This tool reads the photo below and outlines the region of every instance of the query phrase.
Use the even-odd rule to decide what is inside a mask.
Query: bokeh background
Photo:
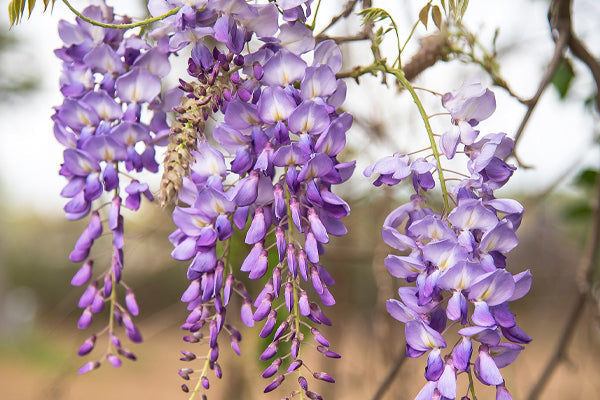
[[[62,102],[57,87],[61,67],[51,51],[61,45],[55,29],[59,18],[73,18],[59,1],[51,14],[36,10],[27,22],[8,31],[6,7],[0,7],[0,80],[0,354],[0,400],[57,399],[183,399],[178,350],[195,348],[182,342],[179,326],[187,314],[179,299],[186,287],[185,264],[172,261],[167,237],[174,228],[168,211],[147,203],[137,215],[127,216],[126,281],[134,288],[141,308],[139,323],[145,343],[130,346],[140,359],[116,369],[106,365],[93,373],[79,376],[75,373],[83,362],[75,352],[90,332],[77,331],[79,289],[68,284],[77,267],[67,258],[86,221],[71,222],[64,220],[59,192],[64,183],[57,173],[63,152],[52,135],[51,107]],[[535,339],[514,363],[502,371],[515,400],[526,397],[553,351],[577,297],[577,271],[590,227],[594,174],[586,170],[600,166],[597,115],[586,101],[594,92],[594,85],[584,66],[573,61],[574,76],[565,99],[551,87],[545,92],[519,145],[520,159],[532,168],[518,170],[499,196],[515,198],[524,204],[527,213],[519,233],[520,245],[509,254],[508,265],[513,274],[529,268],[535,278],[531,293],[511,306],[520,326]],[[351,205],[352,213],[345,221],[351,233],[330,243],[323,261],[337,281],[332,290],[338,303],[327,313],[334,325],[322,331],[343,358],[337,361],[314,356],[311,365],[336,377],[336,384],[317,384],[325,399],[371,399],[404,347],[403,326],[385,313],[385,302],[402,283],[389,275],[382,262],[389,250],[380,239],[380,228],[386,214],[406,200],[407,191],[400,188],[374,189],[360,173],[368,164],[395,151],[406,152],[424,147],[424,130],[409,96],[386,87],[373,77],[363,77],[359,86],[349,81],[347,109],[355,115],[355,124],[349,134],[346,158],[359,160],[355,178],[339,190]],[[554,48],[546,17],[549,2],[541,0],[511,0],[500,2],[471,2],[464,22],[487,44],[499,27],[497,45],[502,74],[521,96],[532,96]],[[543,399],[596,399],[600,391],[600,336],[597,305],[588,302],[563,360],[543,393]],[[210,399],[278,399],[283,391],[262,396],[263,381],[259,376],[265,365],[257,359],[265,346],[254,329],[243,329],[242,358],[222,344],[220,363],[224,372],[223,380],[211,379]],[[478,67],[455,61],[440,63],[424,72],[415,83],[442,93],[456,88],[466,79],[476,74],[491,82]],[[580,39],[600,58],[599,2],[591,0],[574,1],[573,22]],[[495,89],[499,111],[481,125],[482,132],[515,132],[526,109],[500,88]],[[412,399],[423,384],[424,359],[406,360],[383,399]],[[390,11],[406,38],[425,1],[374,1]],[[370,54],[367,42],[345,45],[345,70],[365,63]],[[323,25],[342,9],[343,1],[324,1],[317,26]],[[109,1],[122,13],[143,16],[142,1]],[[360,20],[354,16],[336,26],[334,34],[346,34],[360,29]],[[429,113],[442,111],[437,97],[422,94]],[[495,391],[478,386],[478,399],[493,399]],[[232,257],[240,263],[247,248],[240,243]],[[407,56],[415,52],[419,46],[415,38],[406,49]],[[441,132],[447,122],[439,120],[433,128]],[[395,54],[391,45],[384,42],[384,53]],[[416,38],[429,34],[423,27],[418,27]],[[95,244],[101,258],[103,242]],[[80,10],[87,2],[73,1]],[[462,376],[458,388],[467,386]]]

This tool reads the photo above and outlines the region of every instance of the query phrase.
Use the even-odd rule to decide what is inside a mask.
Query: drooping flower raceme
[[[123,347],[117,333],[117,326],[124,326],[127,335],[132,342],[140,342],[143,338],[131,318],[139,313],[133,292],[122,280],[124,236],[124,218],[121,211],[122,206],[132,210],[139,209],[142,196],[151,202],[154,198],[147,184],[134,178],[135,173],[143,171],[158,172],[158,165],[155,159],[155,146],[163,145],[169,130],[166,124],[165,104],[161,98],[161,80],[170,70],[166,42],[151,47],[137,35],[91,25],[78,18],[75,24],[64,21],[59,22],[59,34],[65,45],[55,53],[63,61],[63,71],[60,81],[61,91],[65,98],[53,116],[55,137],[65,146],[64,159],[60,172],[68,181],[60,195],[69,199],[64,208],[67,218],[73,220],[89,217],[89,223],[77,241],[69,257],[71,261],[84,263],[70,282],[76,286],[88,285],[77,305],[84,310],[78,323],[79,329],[86,329],[91,325],[94,314],[101,312],[108,303],[109,321],[106,327],[88,338],[77,352],[83,356],[93,351],[97,335],[106,333],[109,341],[108,350],[98,361],[90,361],[80,369],[80,374],[99,367],[102,360],[107,360],[114,366],[120,366],[122,357],[135,360],[135,355]],[[112,237],[112,248],[108,266],[98,268],[97,258],[90,253],[94,241],[101,237],[106,230]],[[109,6],[100,5],[87,7],[82,13],[88,18],[109,23],[120,23]],[[120,286],[124,291],[124,304],[116,292]],[[127,171],[127,176],[120,174]]]
[[[428,356],[425,376],[428,382],[415,398],[419,400],[438,398],[456,399],[457,395],[457,375],[463,373],[474,374],[484,385],[495,385],[504,398],[510,398],[500,369],[512,363],[531,338],[520,329],[508,304],[524,296],[531,287],[531,275],[528,270],[514,275],[507,270],[506,254],[519,244],[515,233],[521,222],[523,208],[516,200],[495,198],[493,191],[506,183],[515,169],[503,160],[511,153],[514,142],[503,133],[489,134],[478,140],[479,132],[473,128],[495,111],[495,95],[476,80],[471,80],[456,91],[444,95],[442,103],[452,117],[452,128],[440,137],[440,148],[448,159],[454,158],[458,145],[464,146],[469,177],[460,181],[451,195],[455,206],[441,214],[426,206],[425,193],[434,187],[432,172],[441,166],[434,160],[415,159],[411,162],[408,156],[398,154],[382,159],[365,170],[365,176],[377,175],[374,185],[394,185],[412,176],[415,192],[410,201],[391,212],[385,220],[382,235],[384,242],[399,252],[386,257],[385,264],[391,274],[411,284],[398,290],[399,298],[388,300],[387,309],[391,316],[405,324],[408,357]],[[447,330],[457,324],[461,340],[450,348],[444,336]]]
[[[333,378],[325,372],[313,372],[305,366],[302,357],[305,345],[312,342],[325,357],[340,358],[315,325],[331,323],[317,302],[329,307],[335,303],[330,290],[334,280],[319,260],[331,235],[343,235],[347,231],[340,219],[349,214],[349,205],[332,191],[333,185],[345,182],[354,171],[354,162],[342,163],[337,157],[344,147],[352,116],[336,111],[345,99],[346,85],[335,77],[341,66],[341,52],[333,40],[316,44],[312,32],[302,22],[310,12],[310,1],[282,1],[257,5],[240,0],[199,2],[183,5],[176,1],[150,1],[150,12],[157,15],[174,6],[182,6],[177,14],[165,20],[151,35],[168,43],[172,52],[188,45],[192,48],[187,70],[190,77],[179,82],[185,97],[175,110],[177,117],[172,125],[161,190],[162,202],[178,201],[172,217],[178,229],[169,237],[175,248],[172,255],[177,260],[191,260],[187,274],[190,283],[182,298],[190,312],[182,328],[190,333],[183,338],[188,342],[208,343],[203,369],[183,368],[178,373],[186,380],[195,375],[199,381],[193,392],[209,388],[208,368],[220,378],[222,374],[218,361],[224,335],[236,353],[240,354],[241,335],[235,327],[235,314],[247,326],[262,324],[259,335],[269,341],[259,359],[273,361],[261,375],[270,381],[263,390],[269,392],[280,386],[290,374],[296,375],[297,383],[290,394],[315,399],[322,397],[308,386],[305,369],[318,380],[333,382]],[[252,247],[241,265],[231,265],[229,258],[233,232],[246,230],[244,241]],[[263,289],[256,297],[250,294],[243,283],[246,275],[250,280],[265,280]],[[241,297],[240,312],[227,312],[233,293]],[[209,135],[206,120],[220,114],[224,116]],[[184,351],[181,360],[190,361],[198,359],[195,352]],[[254,36],[263,43],[257,47]]]

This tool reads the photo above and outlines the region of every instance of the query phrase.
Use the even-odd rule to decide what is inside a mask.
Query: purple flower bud
[[[254,244],[259,242],[263,240],[266,234],[267,228],[265,221],[264,209],[260,207],[256,209],[255,214],[250,227],[248,230],[245,241],[248,244]]]
[[[182,383],[181,388],[184,393],[188,393],[189,391],[189,389],[187,385],[186,384],[183,384]]]
[[[92,321],[92,317],[93,315],[90,306],[87,306],[81,315],[77,325],[79,329],[87,329],[90,325]]]
[[[328,347],[331,345],[330,344],[326,338],[322,335],[318,329],[313,327],[312,329],[311,327],[311,333],[314,337],[317,342],[326,347]]]
[[[212,347],[210,354],[209,360],[212,362],[216,362],[218,358],[219,354],[219,350],[218,343],[216,343],[214,347]]]
[[[231,296],[231,290],[235,279],[234,278],[233,274],[228,274],[228,276],[226,277],[224,286],[223,291],[223,306],[227,306]]]
[[[255,326],[254,325],[254,323],[253,314],[250,302],[247,298],[245,298],[241,308],[241,319],[244,324],[249,327]]]
[[[331,383],[335,383],[335,381],[331,376],[324,372],[314,372],[313,375],[316,379],[325,381]]]
[[[276,388],[284,381],[285,377],[283,374],[279,374],[269,385],[268,384],[265,388],[263,392],[266,393],[270,392]]]
[[[264,319],[271,310],[271,304],[273,299],[273,295],[269,293],[265,297],[261,302],[261,303],[257,308],[252,318],[256,321],[260,321]]]
[[[294,279],[297,275],[297,262],[294,245],[292,243],[288,243],[286,252],[287,256],[287,262],[288,268]]]
[[[292,218],[293,221],[299,231],[300,232],[304,232],[302,228],[300,206],[296,197],[291,197],[289,201],[289,205],[291,210]]]
[[[273,188],[274,200],[274,208],[275,216],[279,219],[283,218],[286,214],[286,206],[284,196],[284,191],[283,187],[280,183],[276,183]]]
[[[92,335],[86,339],[80,348],[79,347],[78,354],[79,356],[83,356],[89,354],[93,349],[95,345],[96,339],[96,335]]]
[[[314,392],[306,390],[305,393],[308,398],[312,400],[323,400],[322,396]]]
[[[119,367],[123,364],[122,363],[118,356],[115,355],[111,353],[108,353],[106,356],[111,365],[112,365],[115,367]]]
[[[92,284],[88,285],[88,286],[82,295],[79,300],[78,305],[79,308],[83,308],[87,307],[91,305],[96,295],[98,283],[95,280]]]
[[[295,359],[298,357],[299,351],[300,341],[297,336],[292,339],[291,350],[291,354],[293,359]]]
[[[318,304],[311,302],[310,305],[311,313],[309,317],[310,318],[314,321],[318,323],[322,323],[326,325],[331,326],[331,322],[325,315],[321,310]]]
[[[188,303],[196,299],[200,294],[200,281],[197,279],[192,281],[188,287],[181,297],[181,301],[184,302]]]
[[[275,297],[278,298],[281,286],[281,270],[276,266],[273,270],[273,292]]]
[[[308,390],[308,385],[306,379],[302,376],[301,375],[298,379],[298,382],[301,388],[305,390]]]
[[[206,376],[202,376],[201,379],[201,383],[203,388],[205,389],[209,389],[209,381],[207,377]]]
[[[330,350],[323,346],[317,346],[317,350],[327,357],[332,358],[341,358],[341,355],[331,350]]]
[[[98,291],[95,296],[91,306],[90,305],[92,314],[93,313],[97,313],[101,312],[104,308],[104,303],[105,299],[100,291]]]
[[[100,362],[96,361],[90,361],[82,366],[78,371],[78,374],[83,374],[91,371],[100,367]]]
[[[323,284],[319,275],[318,272],[317,268],[313,266],[311,266],[310,270],[310,274],[311,280],[313,287],[317,293],[318,294],[322,294],[324,290]]]
[[[137,357],[133,353],[126,349],[120,348],[118,348],[117,351],[119,354],[133,361],[137,361]]]
[[[290,364],[287,370],[288,373],[292,372],[295,370],[296,370],[301,367],[303,363],[302,361],[303,360],[297,359]]]
[[[249,274],[249,279],[258,279],[262,277],[266,272],[268,268],[268,254],[266,250],[262,250],[260,255],[259,255],[255,265],[252,268]]]
[[[179,359],[182,361],[191,361],[195,359],[196,359],[196,355],[193,353],[185,351],[180,351],[183,355],[184,356]]]
[[[310,307],[307,294],[303,289],[300,293],[299,299],[298,303],[300,312],[301,315],[306,316],[310,315]]]
[[[279,340],[275,340],[270,344],[260,356],[259,359],[262,360],[267,360],[272,358],[277,352],[279,344]]]
[[[279,327],[278,328],[274,335],[274,340],[280,339],[285,333],[289,327],[289,325],[288,321],[283,321]]]
[[[127,289],[126,294],[125,301],[126,299],[126,306],[130,313],[135,316],[139,315],[139,309],[133,292],[129,289]]]
[[[282,363],[282,359],[278,357],[272,362],[270,366],[265,369],[261,375],[264,378],[269,378],[273,376],[278,370]]]
[[[277,226],[275,231],[276,241],[276,246],[278,251],[279,261],[280,262],[282,262],[285,257],[286,248],[286,244],[285,233],[282,227],[281,226]]]
[[[260,337],[265,338],[269,336],[274,328],[276,321],[277,316],[277,312],[275,310],[271,310],[269,313],[267,320],[264,325],[259,335]]]
[[[178,369],[178,374],[185,380],[189,380],[190,378],[190,376],[188,376],[194,372],[193,369],[189,368],[184,368],[179,370]]]
[[[109,298],[112,292],[113,288],[112,280],[112,276],[110,272],[109,272],[104,275],[104,284],[102,293],[105,298]]]
[[[215,321],[214,319],[210,321],[209,326],[209,345],[212,349],[213,348],[217,345],[218,332],[216,319]]]
[[[76,272],[71,281],[71,285],[76,286],[80,286],[88,282],[92,275],[93,260],[87,260],[77,272]]]
[[[287,310],[291,313],[294,304],[293,295],[293,284],[290,282],[286,282],[285,285],[284,292],[285,302]]]

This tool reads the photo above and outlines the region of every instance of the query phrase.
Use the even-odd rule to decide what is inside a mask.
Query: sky
[[[66,180],[58,175],[63,149],[54,139],[51,120],[52,108],[63,101],[58,86],[61,64],[52,51],[62,45],[55,29],[60,18],[73,20],[73,16],[58,0],[53,11],[42,14],[39,4],[30,19],[12,29],[11,33],[21,38],[21,47],[7,59],[15,71],[25,70],[36,74],[40,81],[40,90],[22,100],[0,105],[0,194],[7,205],[29,209],[34,212],[60,214],[65,201],[58,195]],[[576,61],[575,66],[577,77],[566,101],[561,101],[552,87],[542,97],[519,145],[519,154],[524,162],[534,168],[517,170],[507,190],[532,192],[544,190],[567,171],[573,172],[584,166],[597,166],[600,161],[599,146],[592,143],[598,124],[589,109],[584,108],[582,100],[592,94],[594,85],[585,68]],[[464,21],[485,44],[490,43],[495,29],[499,28],[498,49],[509,49],[500,60],[503,76],[521,96],[527,98],[533,95],[553,50],[547,19],[547,2],[540,0],[506,0],[502,2],[471,1]],[[356,124],[349,133],[349,140],[366,149],[358,154],[358,167],[352,182],[355,192],[367,189],[370,183],[362,177],[362,170],[379,158],[397,151],[415,151],[427,142],[416,108],[405,93],[400,95],[384,87],[376,79],[364,79],[359,87],[350,81],[346,108],[363,121],[383,120],[391,139],[387,146],[375,146],[364,124]],[[457,62],[439,64],[425,72],[414,84],[443,93],[458,88],[463,81],[475,75],[482,76],[485,83],[491,82],[480,69]],[[482,132],[505,132],[513,136],[526,109],[501,89],[496,87],[497,112],[481,124]],[[577,32],[590,49],[600,49],[600,32],[596,30],[600,4],[591,0],[575,1],[573,15]],[[401,35],[407,35],[424,1],[391,2],[374,0],[374,6],[389,8],[399,27]],[[364,64],[370,55],[368,44],[351,45],[350,62],[354,65]],[[317,26],[328,22],[342,2],[324,0]],[[120,13],[140,15],[139,2],[111,1]],[[442,111],[438,98],[422,93],[423,100],[430,113]],[[393,39],[384,42],[384,53],[394,57]],[[434,128],[441,134],[449,121],[433,121]],[[405,50],[407,57],[416,49],[417,41],[413,40]],[[81,10],[87,1],[72,1],[75,7]],[[8,21],[5,6],[0,12],[0,20]],[[354,18],[349,21],[358,29],[360,20]],[[428,34],[423,27],[419,27],[416,35]],[[341,25],[336,33],[345,33]]]

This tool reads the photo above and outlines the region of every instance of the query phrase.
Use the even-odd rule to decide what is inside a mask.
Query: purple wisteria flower
[[[508,303],[524,296],[531,288],[531,275],[528,270],[514,275],[507,270],[506,254],[518,245],[517,232],[524,209],[516,200],[494,198],[494,191],[506,183],[516,168],[503,161],[513,150],[514,142],[504,134],[489,134],[476,141],[479,132],[472,128],[495,111],[495,98],[491,91],[481,86],[477,79],[472,79],[456,91],[443,95],[442,104],[451,114],[452,129],[441,136],[439,145],[447,159],[454,158],[458,144],[464,144],[464,153],[468,158],[466,168],[470,176],[462,179],[448,196],[455,206],[441,214],[426,206],[425,191],[434,188],[432,171],[443,168],[435,160],[417,159],[411,161],[407,155],[397,154],[384,158],[365,170],[365,176],[377,175],[374,185],[394,185],[412,175],[415,192],[410,201],[391,212],[385,220],[382,235],[384,241],[398,252],[385,258],[385,264],[390,274],[414,285],[398,289],[399,299],[388,300],[387,309],[391,316],[405,324],[407,355],[414,358],[428,353],[425,375],[428,382],[415,398],[419,400],[438,398],[455,399],[457,395],[457,375],[473,372],[482,384],[496,386],[499,398],[510,398],[500,369],[512,363],[531,338],[520,329]],[[459,326],[460,341],[450,348],[444,337],[448,321]]]
[[[130,317],[138,315],[139,311],[133,292],[122,280],[124,237],[124,220],[121,210],[122,205],[132,210],[139,209],[142,196],[151,202],[154,198],[147,184],[128,177],[141,171],[158,172],[158,165],[155,159],[155,146],[160,144],[164,132],[159,128],[166,125],[166,114],[161,112],[142,112],[147,107],[156,110],[161,109],[161,80],[170,70],[166,46],[160,43],[152,48],[137,35],[114,29],[107,29],[92,25],[77,18],[75,25],[65,21],[59,22],[59,34],[65,45],[55,53],[63,61],[63,71],[60,81],[61,91],[65,98],[52,117],[56,139],[65,146],[64,161],[59,172],[69,181],[60,194],[69,200],[64,208],[68,219],[76,220],[91,215],[89,223],[77,241],[69,257],[72,262],[84,262],[70,283],[77,286],[88,285],[77,305],[84,310],[78,323],[80,329],[87,329],[92,322],[93,316],[104,309],[107,301],[113,313],[106,328],[101,331],[109,336],[109,347],[103,358],[116,367],[120,367],[122,358],[135,359],[135,355],[123,347],[116,333],[116,326],[123,326],[131,342],[141,342],[142,336]],[[105,232],[112,236],[112,258],[108,268],[102,268],[97,276],[93,276],[94,256],[91,251],[94,242]],[[107,23],[122,23],[121,19],[115,17],[112,8],[98,2],[82,11],[86,17]],[[77,354],[86,355],[92,351],[96,342],[96,334],[85,341]],[[98,368],[102,363],[95,361],[84,365],[78,372],[83,373]],[[119,287],[125,288],[124,304],[120,303],[116,292]],[[118,172],[129,172],[127,179]],[[123,193],[128,193],[123,203]]]
[[[336,303],[330,289],[335,282],[319,260],[331,236],[345,235],[346,229],[340,219],[350,214],[348,204],[333,192],[333,186],[345,182],[354,171],[354,162],[340,162],[337,157],[346,145],[346,132],[353,122],[349,114],[336,112],[345,99],[346,84],[334,76],[341,67],[341,51],[331,39],[316,45],[312,31],[303,23],[310,14],[310,0],[268,2],[256,4],[240,0],[211,0],[197,1],[155,0],[148,3],[151,14],[158,15],[176,7],[181,8],[151,32],[151,36],[165,43],[169,51],[178,51],[189,44],[188,78],[180,81],[180,89],[186,94],[181,105],[175,108],[177,119],[171,126],[171,143],[167,151],[161,194],[165,202],[176,199],[173,220],[178,228],[168,237],[174,246],[172,256],[178,260],[190,260],[187,275],[190,283],[182,298],[191,312],[181,328],[189,332],[183,339],[189,343],[203,342],[208,344],[205,366],[198,379],[204,389],[209,387],[208,369],[221,372],[218,362],[221,338],[225,335],[234,352],[240,353],[241,336],[232,318],[237,314],[245,326],[261,325],[259,336],[267,341],[260,359],[273,361],[261,375],[269,381],[263,392],[275,391],[289,374],[297,374],[298,385],[289,397],[300,395],[313,399],[321,398],[309,385],[305,377],[307,371],[317,380],[335,382],[331,376],[323,372],[312,373],[304,363],[304,351],[314,339],[317,350],[326,357],[340,358],[315,325],[331,323],[317,302],[329,307]],[[232,265],[228,258],[235,230],[241,231],[250,251],[240,266]],[[246,279],[262,281],[263,289],[254,297],[243,284]],[[240,295],[239,312],[226,312],[234,294]],[[210,133],[205,121],[216,113],[223,116]],[[178,372],[185,380],[194,374],[191,368],[183,368]],[[196,354],[185,351],[182,361],[196,360]],[[301,329],[302,325],[311,325],[311,338]],[[136,200],[144,188],[135,185]],[[274,252],[277,263],[269,262]]]

